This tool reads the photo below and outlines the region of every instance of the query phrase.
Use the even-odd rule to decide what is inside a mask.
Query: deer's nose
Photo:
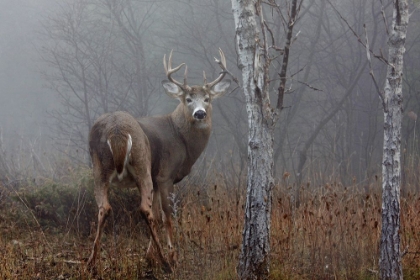
[[[205,118],[206,116],[206,112],[203,110],[197,110],[194,114],[194,118],[201,120]]]

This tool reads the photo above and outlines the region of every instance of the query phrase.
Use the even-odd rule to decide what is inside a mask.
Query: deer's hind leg
[[[94,155],[93,160],[94,184],[95,182],[94,193],[95,199],[97,203],[99,211],[98,212],[98,222],[96,234],[91,254],[89,258],[87,263],[88,267],[94,266],[98,250],[100,250],[100,240],[103,228],[106,220],[112,210],[108,197],[109,179],[101,173],[104,171],[96,155]]]
[[[147,170],[143,176],[137,176],[137,184],[141,195],[141,199],[140,210],[146,219],[146,221],[150,230],[152,240],[154,244],[157,251],[158,256],[163,266],[163,270],[168,273],[173,272],[171,267],[166,259],[163,254],[163,250],[158,237],[157,230],[158,224],[154,214],[152,206],[153,204],[153,185],[151,177],[150,170]]]

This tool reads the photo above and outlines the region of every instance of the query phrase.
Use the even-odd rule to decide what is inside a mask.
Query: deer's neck
[[[170,116],[175,127],[175,128],[182,138],[186,146],[188,153],[189,157],[194,161],[198,158],[206,146],[208,142],[211,132],[212,123],[211,122],[211,111],[207,111],[207,117],[204,121],[200,122],[197,121],[192,118],[188,118],[184,112],[182,104],[180,104]]]

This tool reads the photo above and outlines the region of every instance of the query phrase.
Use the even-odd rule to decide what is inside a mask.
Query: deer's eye
[[[209,98],[205,98],[204,102],[208,103],[209,102]]]
[[[192,99],[190,98],[186,98],[186,102],[189,103],[193,102],[192,101]]]

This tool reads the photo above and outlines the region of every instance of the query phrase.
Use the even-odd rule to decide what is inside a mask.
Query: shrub
[[[68,184],[55,182],[48,182],[41,186],[28,186],[21,189],[12,197],[26,207],[30,209],[40,225],[44,229],[57,229],[69,231],[86,236],[92,233],[96,230],[97,215],[98,211],[93,193],[94,185],[90,169],[82,169],[73,173],[73,183]],[[108,221],[114,228],[114,230],[124,228],[132,228],[143,222],[139,210],[140,195],[137,189],[117,189],[111,187],[109,195],[110,202],[113,208],[113,212]]]

